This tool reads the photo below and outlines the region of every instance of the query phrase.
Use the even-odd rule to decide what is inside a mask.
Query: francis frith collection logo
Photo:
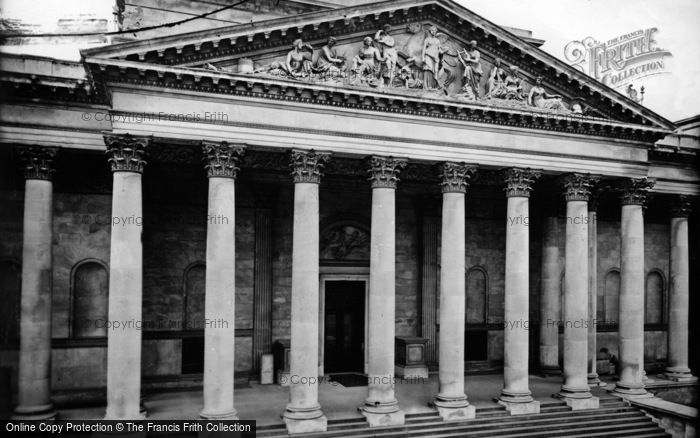
[[[658,47],[654,36],[659,30],[655,27],[630,32],[604,42],[598,41],[592,37],[569,42],[564,49],[565,58],[572,66],[603,83],[613,88],[620,88],[630,84],[634,81],[648,76],[669,73],[664,58],[672,56],[670,51]]]

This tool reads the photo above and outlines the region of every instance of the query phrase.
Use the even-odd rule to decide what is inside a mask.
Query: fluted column
[[[142,193],[142,173],[146,163],[144,159],[149,141],[147,137],[134,137],[128,134],[122,135],[105,135],[105,141],[113,175],[112,206],[112,216],[122,218],[111,230],[108,311],[108,321],[142,321],[142,315]],[[141,358],[141,330],[127,327],[123,330],[108,330],[107,373],[107,406],[105,419],[116,420],[139,419],[145,416],[140,410]]]
[[[529,197],[536,179],[541,175],[540,171],[528,169],[510,168],[503,173],[506,185],[507,207],[505,278],[504,346],[504,386],[499,401],[513,415],[539,412],[539,402],[533,399],[528,385],[529,379],[528,369],[529,319]]]
[[[318,399],[319,319],[319,188],[324,163],[330,158],[330,154],[310,151],[292,150],[291,161],[292,174],[295,187],[294,200],[292,271],[290,377],[290,401],[283,415],[289,433],[307,433],[326,430],[327,420],[322,411]]]
[[[672,380],[685,382],[696,381],[697,377],[692,375],[688,365],[689,327],[688,323],[689,313],[689,258],[688,247],[689,243],[688,228],[688,219],[691,209],[691,203],[688,197],[680,196],[675,202],[670,223],[670,276],[669,299],[668,344],[668,365],[665,372],[665,376]]]
[[[206,252],[205,305],[205,323],[204,338],[203,408],[199,416],[206,419],[237,419],[234,404],[235,302],[235,275],[236,271],[235,248],[235,180],[238,170],[237,163],[244,150],[243,146],[225,143],[204,142],[202,145],[208,179],[208,215]]]
[[[52,261],[52,199],[53,195],[52,174],[52,161],[56,153],[56,148],[30,147],[18,150],[24,171],[25,183],[23,231],[19,362],[18,373],[18,405],[15,409],[13,419],[22,420],[46,420],[55,418],[56,414],[51,401],[51,347]]]
[[[394,393],[395,289],[395,195],[400,169],[406,166],[406,160],[402,159],[379,157],[370,158],[370,178],[372,189],[370,276],[368,315],[369,330],[368,337],[369,358],[368,371],[368,396],[361,410],[371,427],[404,423],[404,413],[400,409]]]
[[[540,307],[540,330],[539,337],[540,341],[539,354],[540,371],[545,374],[561,374],[561,369],[559,363],[559,323],[561,319],[561,289],[562,267],[560,261],[559,237],[560,231],[559,220],[554,214],[544,218],[543,232]]]
[[[619,395],[631,397],[648,395],[644,388],[644,305],[645,301],[644,250],[644,236],[643,207],[649,190],[653,185],[653,181],[643,178],[625,180],[622,189],[621,202],[622,206],[621,221],[621,282],[619,302],[619,337],[620,369],[618,373],[619,378],[614,390]]]
[[[443,195],[441,245],[439,361],[439,391],[434,402],[443,420],[448,421],[461,420],[475,417],[475,407],[469,404],[464,389],[465,323],[466,263],[465,234],[465,194],[470,179],[476,171],[476,166],[447,162],[442,165],[442,189]]]
[[[559,395],[573,410],[598,408],[598,398],[592,397],[588,383],[588,327],[592,322],[589,318],[588,263],[588,210],[587,206],[592,186],[599,181],[599,177],[583,174],[573,173],[563,177],[562,181],[567,208],[566,221],[564,307],[563,323],[564,327],[564,364],[563,369],[564,381]]]
[[[589,386],[606,386],[606,383],[601,381],[597,373],[597,259],[597,210],[600,194],[600,190],[594,190],[589,198],[588,205],[588,312],[589,316],[588,337],[588,375],[587,377]]]

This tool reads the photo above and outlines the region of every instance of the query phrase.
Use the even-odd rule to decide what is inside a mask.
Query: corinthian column
[[[22,260],[20,339],[18,378],[18,404],[12,418],[19,420],[45,420],[57,417],[51,399],[51,316],[52,290],[52,161],[56,153],[56,148],[31,147],[19,149],[19,155],[24,169],[25,183]]]
[[[592,186],[599,181],[600,177],[575,173],[564,176],[562,180],[567,207],[566,223],[564,309],[564,365],[563,369],[564,381],[559,396],[574,410],[598,408],[598,398],[592,396],[589,389],[587,376],[588,372],[588,327],[592,322],[589,317],[588,298],[588,210],[587,205]]]
[[[128,134],[122,135],[105,135],[105,141],[113,175],[112,210],[112,217],[134,218],[113,226],[111,231],[108,311],[108,321],[133,321],[140,322],[142,318],[142,204],[142,173],[146,163],[144,158],[150,138],[132,136]],[[143,419],[145,414],[140,411],[141,357],[141,329],[127,327],[123,330],[108,330],[107,397],[107,406],[105,419],[114,420]]]
[[[400,424],[404,424],[404,412],[400,409],[394,393],[394,346],[395,324],[395,195],[400,169],[406,166],[406,160],[402,159],[378,157],[370,158],[370,179],[372,186],[371,240],[369,297],[368,316],[369,325],[368,342],[369,346],[368,383],[368,396],[361,410],[368,422],[370,427]]]
[[[295,185],[294,202],[292,270],[290,380],[290,401],[283,415],[289,433],[308,433],[326,430],[327,420],[322,411],[318,399],[319,309],[319,187],[324,163],[328,161],[330,154],[311,151],[292,150],[291,161],[292,174]]]
[[[528,387],[529,299],[529,198],[532,187],[541,172],[529,169],[511,168],[504,172],[506,187],[507,207],[505,279],[504,346],[504,386],[499,401],[513,415],[539,412],[539,402],[534,400]]]
[[[475,407],[469,404],[464,390],[465,296],[466,291],[465,278],[466,269],[465,230],[465,194],[470,179],[476,171],[476,166],[470,166],[463,163],[448,163],[442,165],[442,188],[443,196],[442,215],[440,293],[439,370],[439,390],[434,403],[444,421],[461,420],[475,417]]]
[[[693,376],[688,365],[688,346],[689,286],[688,219],[691,209],[690,198],[682,196],[677,200],[672,212],[670,223],[670,277],[669,300],[668,349],[668,365],[665,373],[666,377],[672,380],[685,382],[696,381],[697,377]]]
[[[239,168],[235,165],[245,149],[240,145],[232,145],[225,142],[218,143],[204,142],[202,146],[209,183],[205,294],[205,323],[204,336],[205,340],[203,390],[203,409],[199,415],[206,419],[237,419],[234,404],[235,298],[235,179]]]
[[[622,205],[621,220],[621,282],[619,302],[619,339],[620,361],[619,379],[614,390],[619,395],[628,397],[647,396],[644,386],[644,297],[645,290],[644,265],[644,238],[643,207],[649,190],[653,185],[653,181],[644,178],[626,180],[622,188],[621,201]]]

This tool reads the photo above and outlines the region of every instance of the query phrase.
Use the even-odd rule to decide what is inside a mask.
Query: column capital
[[[454,162],[444,162],[441,167],[441,175],[442,180],[440,184],[442,188],[442,193],[465,193],[471,179],[477,171],[477,166],[468,164],[462,162],[458,163]]]
[[[639,205],[643,206],[646,202],[648,193],[655,183],[655,179],[651,178],[647,178],[630,178],[623,181],[619,189],[621,193],[620,197],[622,205]]]
[[[591,194],[594,190],[595,185],[600,181],[600,176],[580,173],[569,173],[561,177],[560,182],[561,183],[566,201],[589,201]]]
[[[330,158],[330,153],[326,152],[319,152],[312,150],[301,150],[293,149],[291,152],[291,159],[290,163],[291,173],[294,183],[314,183],[319,184],[322,176],[325,164]]]
[[[134,136],[128,134],[104,134],[104,141],[107,147],[106,153],[109,156],[108,161],[110,163],[112,172],[129,172],[142,173],[145,165],[146,150],[150,143],[152,138],[144,136]]]
[[[678,195],[673,200],[671,204],[671,218],[688,218],[692,210],[692,205],[693,199],[691,196],[683,195]]]
[[[57,148],[53,147],[31,146],[29,147],[22,147],[17,149],[21,161],[25,179],[51,180],[55,169],[51,166],[57,152]]]
[[[507,197],[529,197],[532,190],[534,182],[541,176],[542,172],[539,170],[535,170],[528,168],[508,168],[502,171],[503,176],[506,186],[504,189]]]
[[[219,177],[235,179],[239,169],[236,165],[245,151],[245,146],[240,144],[230,144],[227,142],[215,142],[203,141],[201,144],[204,157],[204,166],[207,171],[208,178],[215,177]]]
[[[367,172],[371,175],[368,179],[371,183],[371,188],[389,188],[396,189],[399,180],[398,176],[402,168],[406,167],[407,163],[407,159],[390,157],[372,156],[369,160],[370,168]]]

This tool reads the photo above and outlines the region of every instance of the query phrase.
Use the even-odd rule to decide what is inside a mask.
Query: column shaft
[[[36,159],[46,159],[48,166],[55,151],[42,148],[31,148],[20,152],[28,167],[25,170],[26,181],[25,188],[23,234],[19,362],[18,375],[18,405],[14,412],[13,419],[24,420],[39,420],[52,419],[56,416],[51,399],[51,320],[52,298],[52,183],[50,179],[50,170],[45,170],[44,175],[29,175],[27,171],[32,166],[36,171]]]
[[[319,320],[319,185],[323,161],[327,160],[328,156],[309,152],[293,151],[294,199],[292,269],[291,338],[290,365],[290,401],[283,416],[290,433],[306,433],[326,430],[327,422],[318,400]]]
[[[142,281],[143,277],[142,220],[142,173],[145,164],[144,157],[149,138],[126,135],[105,135],[105,141],[113,174],[112,205],[112,217],[134,218],[111,228],[108,315],[109,321],[134,321],[140,328],[128,326],[122,330],[107,330],[107,405],[105,419],[112,420],[126,420],[141,419],[145,417],[145,411],[141,411],[140,402],[142,332],[139,325],[142,320]]]
[[[507,201],[505,280],[504,331],[504,386],[499,401],[512,414],[526,414],[539,412],[539,402],[533,400],[528,386],[529,380],[529,251],[529,197],[532,186],[541,173],[528,169],[510,168],[505,173]]]
[[[234,407],[234,387],[235,309],[235,273],[236,269],[235,252],[235,182],[234,178],[218,177],[209,177],[207,241],[206,247],[205,317],[204,334],[205,338],[203,392],[203,409],[199,416],[208,419],[236,419],[236,411]]]
[[[394,393],[395,331],[395,272],[396,268],[395,251],[395,194],[398,170],[405,165],[405,161],[388,158],[373,157],[372,162],[373,183],[372,196],[370,259],[370,274],[368,316],[369,329],[368,336],[369,359],[368,370],[368,395],[364,405],[361,409],[371,427],[404,423],[404,413],[400,409]]]
[[[597,213],[595,209],[591,209],[591,202],[589,202],[588,219],[588,313],[589,317],[588,336],[588,382],[589,386],[605,386],[606,384],[600,381],[597,371]]]
[[[669,300],[668,341],[668,365],[665,373],[668,378],[678,381],[694,381],[698,378],[691,375],[691,371],[688,366],[689,324],[688,326],[689,308],[689,258],[688,247],[689,243],[688,228],[688,215],[690,211],[690,204],[685,199],[681,198],[679,205],[674,211],[670,223],[670,277]]]
[[[440,271],[440,321],[439,344],[439,391],[434,402],[443,420],[461,420],[475,417],[475,408],[468,403],[464,387],[465,330],[466,272],[465,223],[465,194],[467,181],[475,171],[475,167],[454,163],[444,163],[443,168],[443,192]]]
[[[643,208],[648,190],[654,185],[653,181],[642,178],[625,180],[622,190],[621,233],[621,280],[619,302],[619,362],[618,379],[614,391],[620,395],[630,397],[647,396],[644,386],[644,314],[645,296],[644,253],[644,231]]]
[[[543,230],[542,266],[540,317],[540,340],[539,355],[541,371],[546,374],[559,374],[561,370],[559,364],[559,327],[561,307],[561,289],[562,267],[560,261],[560,251],[558,242],[559,232],[558,217],[547,217],[544,219]]]
[[[108,320],[112,321],[142,321],[142,227],[131,222],[125,225],[113,226],[111,232]],[[124,420],[143,418],[140,410],[141,358],[141,330],[127,327],[123,330],[108,330],[107,401],[106,419]],[[115,172],[113,176],[112,215],[118,217],[127,217],[142,218],[141,174],[136,172]]]

